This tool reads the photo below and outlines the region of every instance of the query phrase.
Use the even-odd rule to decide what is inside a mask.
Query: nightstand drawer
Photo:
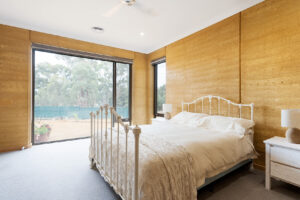
[[[299,186],[300,186],[300,145],[298,144],[289,143],[286,138],[280,137],[274,137],[264,141],[266,145],[266,171],[265,186],[267,190],[271,190],[271,177],[279,178],[283,181]]]
[[[276,177],[280,179],[296,185],[300,186],[300,169],[288,166],[273,162],[271,162],[271,176]]]
[[[271,160],[273,161],[298,168],[300,168],[300,151],[297,151],[290,149],[282,147],[274,146],[272,147],[271,148]]]

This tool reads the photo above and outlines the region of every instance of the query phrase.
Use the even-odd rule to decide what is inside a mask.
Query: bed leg
[[[251,161],[249,168],[251,172],[252,171],[254,170],[254,161],[252,159],[252,163]]]
[[[94,164],[94,159],[90,159],[90,167],[91,169],[95,169],[96,167],[95,162]]]
[[[214,186],[215,185],[211,184],[209,185],[208,186],[208,191],[212,193],[214,193]]]

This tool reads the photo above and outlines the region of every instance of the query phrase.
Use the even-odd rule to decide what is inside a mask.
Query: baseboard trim
[[[29,143],[29,144],[21,146],[21,145],[9,147],[9,148],[0,149],[0,153],[8,152],[12,151],[16,151],[30,148],[32,147],[32,143]]]

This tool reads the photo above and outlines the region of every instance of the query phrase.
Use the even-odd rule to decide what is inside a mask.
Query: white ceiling
[[[105,13],[120,2],[120,0],[0,0],[0,24],[4,24],[67,37],[100,44],[131,50],[144,53],[149,53],[164,46],[206,27],[241,11],[258,3],[264,0],[136,0],[137,4],[130,7],[123,5],[120,10],[110,17],[103,17]],[[90,28],[94,26],[100,26],[106,30],[102,33],[95,33]],[[144,32],[144,36],[140,36],[140,32]]]

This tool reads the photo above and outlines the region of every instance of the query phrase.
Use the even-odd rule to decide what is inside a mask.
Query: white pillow
[[[174,116],[170,121],[171,122],[177,124],[184,124],[190,126],[198,126],[199,122],[200,119],[209,115],[202,113],[195,113],[183,111]]]
[[[248,129],[252,128],[255,124],[254,121],[240,118],[227,117],[223,116],[207,116],[198,121],[198,126],[203,128],[216,130],[226,132],[233,131],[239,134],[244,135]]]

